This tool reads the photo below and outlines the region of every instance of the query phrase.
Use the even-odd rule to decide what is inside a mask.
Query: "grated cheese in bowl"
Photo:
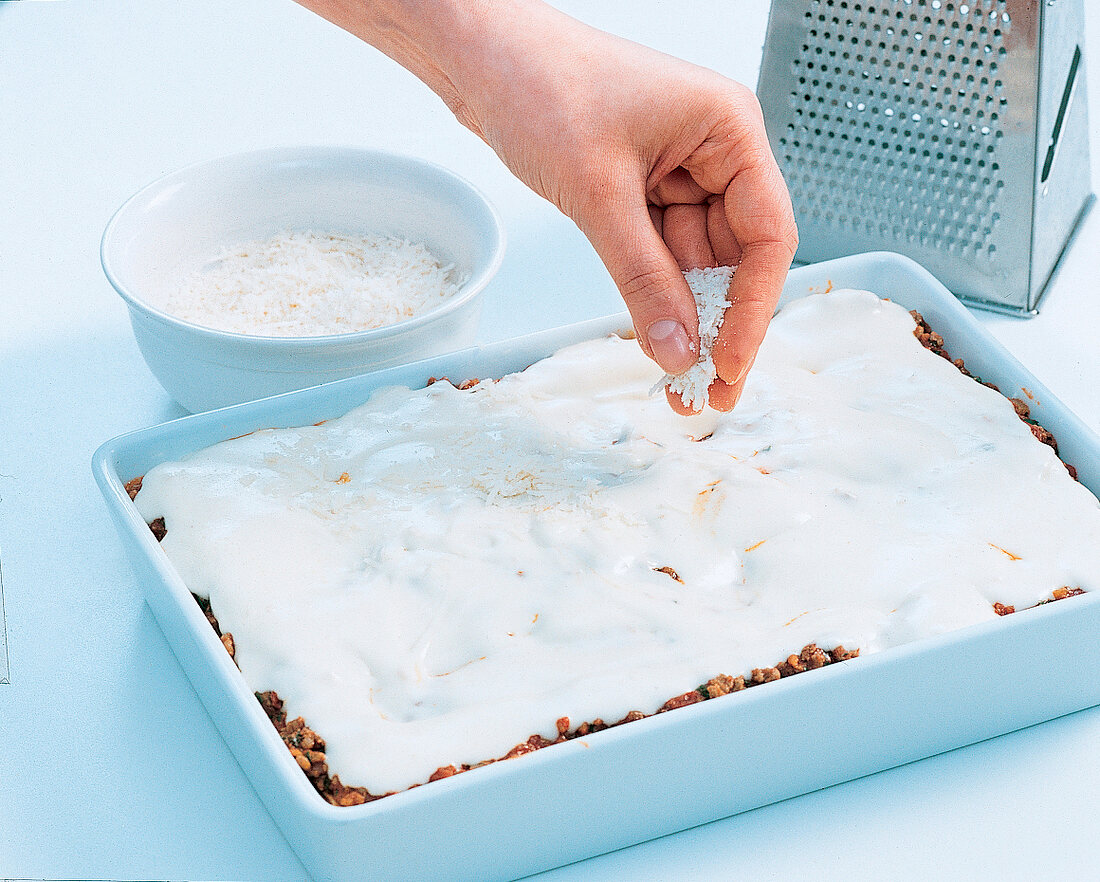
[[[392,236],[302,232],[284,232],[264,240],[246,242],[227,249],[216,259],[186,276],[165,302],[164,310],[175,316],[214,329],[252,335],[297,337],[348,333],[381,327],[426,313],[453,295],[465,280],[454,278],[454,265],[444,265],[423,245]]]

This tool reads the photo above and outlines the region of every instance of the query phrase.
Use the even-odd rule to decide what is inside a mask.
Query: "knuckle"
[[[777,226],[773,234],[763,239],[757,243],[760,247],[786,254],[793,259],[799,244],[799,234],[793,216],[788,216]]]
[[[745,170],[764,172],[778,171],[766,130],[761,119],[757,125],[746,125],[742,128],[737,146],[742,156],[742,165]]]
[[[760,103],[753,90],[741,83],[733,80],[722,79],[720,89],[714,99],[717,107],[727,118],[734,118],[743,117],[747,114],[751,116],[758,116],[762,113]]]
[[[798,245],[797,233],[790,235],[783,235],[771,236],[758,239],[751,243],[746,245],[744,250],[746,254],[752,253],[761,258],[767,259],[769,264],[774,264],[777,259],[788,265],[794,259]]]
[[[630,275],[620,282],[618,286],[622,297],[633,313],[640,314],[648,313],[665,304],[668,291],[673,281],[665,270],[658,268],[647,268]]]
[[[757,122],[762,124],[763,120],[763,112],[759,99],[753,90],[742,84],[738,83],[736,89],[733,94],[736,96],[741,113],[748,113]]]
[[[740,323],[751,322],[756,324],[770,320],[776,296],[774,292],[767,289],[754,287],[746,290],[739,290],[730,307],[735,307]],[[729,333],[737,333],[734,329]]]
[[[796,222],[793,217],[789,221],[784,241],[793,258],[793,256],[799,247],[800,241],[800,237]]]

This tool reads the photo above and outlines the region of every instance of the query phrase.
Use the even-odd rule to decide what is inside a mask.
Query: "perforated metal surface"
[[[773,148],[790,187],[802,236],[801,259],[815,260],[880,248],[900,251],[920,260],[960,295],[1022,311],[1034,308],[1038,295],[1030,258],[1040,195],[1037,191],[1037,152],[1044,135],[1037,128],[1040,101],[1060,102],[1069,57],[1056,82],[1040,84],[1041,25],[1056,6],[1024,0],[774,0],[759,88]],[[1066,229],[1063,223],[1055,232],[1064,242],[1087,193],[1087,151],[1085,188]],[[1072,53],[1076,46],[1058,40],[1058,54]],[[1052,268],[1048,262],[1037,281],[1040,290]],[[1061,0],[1059,14],[1074,0]]]
[[[986,261],[997,251],[991,235],[1002,217],[995,207],[997,193],[1004,188],[993,145],[1002,137],[1000,112],[1007,102],[999,72],[1011,19],[1002,0],[991,7],[933,1],[927,13],[913,4],[851,4],[845,0],[814,0],[804,15],[808,34],[792,64],[801,93],[792,97],[794,119],[779,138],[785,165],[792,170],[788,183],[812,216],[849,229],[927,245]],[[882,193],[867,193],[867,180],[878,180],[894,203],[895,211],[883,211]],[[848,193],[836,199],[837,184]]]

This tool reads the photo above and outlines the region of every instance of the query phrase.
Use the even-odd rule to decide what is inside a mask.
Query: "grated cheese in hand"
[[[695,300],[699,322],[700,351],[698,361],[679,375],[665,375],[655,388],[665,385],[674,393],[679,394],[684,405],[696,411],[702,410],[709,402],[709,387],[717,377],[712,355],[712,350],[721,327],[725,309],[731,305],[728,299],[728,287],[735,271],[735,267],[717,267],[713,268],[694,269],[683,273]]]
[[[463,280],[454,278],[453,265],[442,266],[424,245],[385,235],[358,236],[288,231],[265,240],[244,243],[230,248],[203,268],[188,275],[167,300],[164,310],[185,320],[224,331],[269,336],[314,336],[367,330],[407,319],[432,309],[457,291]]]

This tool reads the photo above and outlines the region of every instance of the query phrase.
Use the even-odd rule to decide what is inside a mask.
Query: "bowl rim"
[[[240,345],[256,344],[292,349],[338,343],[352,344],[386,339],[434,323],[460,308],[482,292],[500,269],[506,248],[506,234],[499,211],[479,187],[453,170],[436,162],[400,152],[350,145],[319,144],[268,147],[225,154],[195,161],[159,176],[140,187],[113,212],[101,235],[99,253],[102,271],[113,288],[132,310],[182,332]],[[273,162],[303,161],[326,162],[337,156],[367,158],[405,165],[434,173],[466,191],[484,208],[492,235],[490,257],[485,265],[471,274],[453,295],[424,313],[374,328],[331,334],[305,335],[265,335],[223,330],[184,319],[153,306],[122,283],[114,266],[113,253],[117,228],[136,205],[197,171],[246,160],[269,160]]]

